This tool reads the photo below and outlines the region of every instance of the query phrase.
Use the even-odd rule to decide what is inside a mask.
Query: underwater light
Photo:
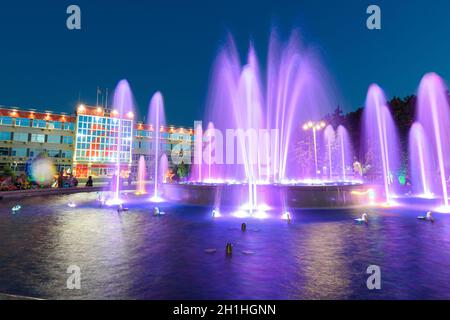
[[[17,205],[13,207],[12,210],[14,213],[20,210],[21,210],[22,207],[19,205]]]
[[[122,200],[119,198],[112,198],[110,199],[109,199],[104,203],[108,206],[119,205],[123,204],[123,200]]]
[[[76,206],[76,204],[72,202],[69,202],[68,205],[70,208],[75,208]]]
[[[281,217],[282,220],[291,220],[291,216],[290,212],[287,211],[283,213]]]
[[[212,217],[215,218],[221,217],[221,213],[220,213],[219,209],[214,209],[212,212]]]
[[[440,213],[450,213],[450,206],[443,206],[439,207],[433,210]]]
[[[164,199],[160,197],[155,195],[156,196],[151,197],[150,200],[151,202],[155,203],[159,203],[164,201]]]

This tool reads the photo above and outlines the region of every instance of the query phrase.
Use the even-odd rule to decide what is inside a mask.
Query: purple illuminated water
[[[391,203],[392,198],[395,194],[396,176],[399,169],[399,153],[400,148],[397,130],[388,107],[384,93],[379,86],[372,84],[368,91],[364,110],[362,127],[364,131],[363,136],[364,155],[366,163],[370,164],[370,173],[368,177],[371,181],[381,182],[384,186],[384,194],[386,203]]]
[[[146,192],[145,186],[146,170],[146,166],[145,159],[143,155],[141,155],[139,159],[138,166],[137,186],[136,191],[137,194],[145,194]]]
[[[344,126],[340,125],[337,129],[336,136],[337,151],[337,155],[338,161],[337,159],[336,167],[337,173],[342,181],[346,181],[350,174],[352,174],[352,166],[353,162],[354,154],[352,143],[349,135],[347,130]]]
[[[114,196],[111,203],[114,202],[121,203],[120,196],[121,163],[123,163],[123,159],[126,159],[126,155],[129,151],[127,146],[124,146],[123,128],[123,124],[121,120],[134,114],[134,99],[129,84],[126,80],[121,80],[117,85],[114,92],[113,101],[113,106],[115,113],[114,124],[118,126],[114,135],[117,139],[117,150],[115,159],[116,167],[115,177],[116,179],[115,183],[112,183]]]
[[[418,91],[417,120],[423,128],[422,136],[427,137],[427,141],[431,164],[429,173],[433,176],[430,180],[430,187],[431,191],[443,199],[442,210],[450,212],[449,200],[447,182],[447,177],[450,173],[450,108],[448,98],[448,90],[442,79],[436,73],[428,73],[422,79]]]
[[[317,120],[332,107],[330,92],[325,85],[328,81],[315,53],[310,49],[302,45],[298,32],[293,32],[286,44],[279,40],[277,33],[273,32],[270,40],[266,68],[266,77],[261,74],[259,62],[254,47],[250,44],[246,63],[242,64],[237,50],[231,35],[218,55],[214,65],[207,107],[207,121],[213,123],[215,128],[224,134],[221,138],[216,137],[216,147],[224,150],[222,157],[214,156],[214,164],[206,166],[196,163],[195,172],[190,179],[200,181],[240,181],[248,184],[248,195],[250,211],[259,205],[257,188],[258,184],[280,182],[289,179],[297,179],[308,178],[301,175],[294,146],[296,139],[300,136],[303,123],[310,120]],[[206,138],[199,136],[195,142],[197,146],[204,144]]]
[[[428,138],[425,134],[423,127],[419,122],[415,122],[410,129],[409,138],[409,155],[412,190],[414,194],[429,198],[432,197],[431,184],[432,184],[431,180],[433,169],[431,159],[431,152],[429,147]]]
[[[154,157],[153,170],[154,168],[153,185],[153,194],[151,199],[156,202],[160,201],[160,195],[158,189],[161,179],[159,171],[159,159],[164,151],[161,149],[162,129],[166,124],[165,119],[165,115],[163,98],[161,92],[156,92],[153,96],[150,102],[149,107],[149,125],[153,126],[152,147]]]
[[[325,128],[324,133],[324,143],[325,157],[326,159],[324,167],[326,166],[327,171],[328,175],[328,178],[331,182],[333,179],[333,167],[335,167],[335,163],[336,159],[335,155],[337,155],[335,149],[336,138],[334,128],[330,125],[329,125]]]

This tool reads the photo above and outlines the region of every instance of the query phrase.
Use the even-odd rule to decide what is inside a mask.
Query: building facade
[[[175,166],[173,155],[188,158],[192,155],[193,135],[193,129],[178,128],[171,126],[160,126],[158,136],[152,124],[146,124],[134,121],[134,115],[130,112],[120,117],[117,111],[100,107],[94,107],[80,104],[72,115],[58,114],[49,111],[39,112],[32,110],[21,110],[14,108],[0,107],[0,174],[8,168],[18,174],[27,172],[27,165],[37,156],[44,156],[52,159],[58,172],[71,173],[78,177],[110,177],[118,171],[117,159],[120,158],[120,174],[124,176],[130,174],[137,175],[139,158],[144,157],[148,178],[152,178],[155,149],[154,140],[159,137],[159,149],[167,158],[169,166]]]
[[[72,167],[75,126],[75,117],[65,114],[57,114],[50,112],[38,112],[34,110],[29,110],[25,111],[14,108],[8,108],[0,107],[0,172],[4,172],[7,167],[11,170],[18,173],[22,173],[26,171],[27,165],[30,161],[39,155],[44,155],[52,159],[58,171],[70,169]]]

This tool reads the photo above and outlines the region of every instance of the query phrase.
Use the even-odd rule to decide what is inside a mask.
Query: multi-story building
[[[0,173],[8,166],[14,171],[20,173],[25,172],[27,163],[36,156],[44,154],[49,157],[52,158],[58,171],[71,168],[72,166],[74,137],[75,117],[63,113],[59,114],[53,113],[49,111],[43,112],[38,112],[34,110],[20,110],[16,108],[10,108],[0,107]]]
[[[121,117],[116,110],[89,106],[81,104],[76,109],[73,115],[57,114],[50,112],[38,112],[34,110],[20,110],[16,108],[10,108],[0,107],[0,173],[8,166],[17,173],[26,172],[26,167],[37,155],[43,155],[52,158],[58,171],[65,170],[79,177],[85,177],[91,175],[95,177],[111,177],[117,170],[117,159],[120,158],[120,170],[122,175],[137,174],[138,163],[141,156],[145,158],[146,170],[150,177],[154,171],[154,140],[156,136],[153,125],[134,121],[134,116],[131,112]],[[178,156],[190,157],[192,153],[193,130],[168,126],[160,126],[158,135],[160,141],[159,150],[167,156],[169,165],[173,165],[172,153]]]

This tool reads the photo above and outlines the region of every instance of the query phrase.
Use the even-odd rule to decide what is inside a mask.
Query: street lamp
[[[317,178],[318,168],[317,151],[316,132],[324,128],[325,128],[326,124],[324,121],[317,122],[309,121],[303,125],[303,130],[305,131],[312,130],[313,132],[314,152],[315,166],[315,170],[316,176]]]

